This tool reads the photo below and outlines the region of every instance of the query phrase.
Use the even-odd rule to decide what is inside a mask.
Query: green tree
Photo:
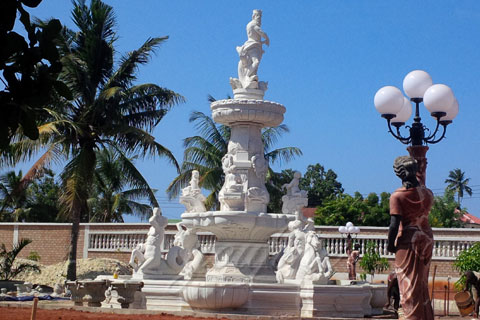
[[[371,282],[373,282],[374,277],[375,273],[379,273],[389,269],[389,264],[387,258],[382,258],[376,250],[377,246],[374,241],[368,241],[366,245],[365,250],[362,257],[359,262],[360,267],[367,273],[371,275]],[[364,275],[360,277],[364,279],[367,277],[363,274]]]
[[[444,182],[448,184],[447,189],[453,191],[457,194],[457,200],[459,209],[461,206],[461,201],[464,196],[464,192],[465,192],[472,197],[472,189],[468,185],[470,178],[465,178],[465,172],[461,171],[462,170],[458,168],[449,172],[449,176]]]
[[[447,188],[443,196],[437,196],[434,198],[434,202],[429,215],[429,222],[432,227],[447,228],[456,228],[464,226],[460,218],[463,212],[457,209],[458,204],[455,200],[454,195],[454,191]]]
[[[137,169],[133,162],[134,158],[129,158],[121,154],[115,149],[110,148],[97,151],[96,158],[97,162],[95,171],[94,188],[88,201],[89,215],[87,222],[123,222],[122,214],[133,214],[143,219],[147,219],[151,216],[152,210],[152,206],[158,206],[154,193],[145,179]],[[146,198],[149,199],[149,204],[137,202],[137,200]]]
[[[168,37],[150,38],[138,49],[127,53],[115,64],[114,49],[117,38],[115,31],[115,16],[112,8],[99,0],[92,0],[88,7],[85,0],[76,0],[72,11],[73,21],[78,30],[71,30],[64,28],[63,37],[59,39],[63,56],[62,61],[64,67],[61,76],[72,92],[74,100],[70,101],[61,99],[49,109],[50,119],[39,127],[40,139],[35,142],[21,140],[11,147],[14,160],[29,159],[33,154],[46,148],[45,152],[32,170],[44,167],[53,159],[64,157],[69,160],[60,175],[62,182],[62,193],[59,200],[63,214],[72,220],[72,231],[67,278],[73,281],[76,277],[76,246],[78,238],[80,218],[88,211],[87,199],[94,180],[96,161],[96,151],[110,146],[118,151],[121,156],[137,154],[141,157],[150,156],[163,156],[178,168],[178,164],[170,151],[156,141],[152,134],[154,128],[172,107],[184,99],[178,94],[155,84],[146,84],[134,85],[139,66],[146,64],[155,48],[165,41]]]
[[[338,196],[343,193],[344,190],[341,183],[337,181],[337,175],[331,168],[326,171],[323,166],[317,163],[317,164],[308,166],[306,172],[300,182],[300,189],[308,191],[308,206],[310,207],[321,206],[325,200]]]
[[[315,224],[320,225],[334,225],[338,226],[343,225],[350,221],[355,224],[360,225],[362,221],[362,217],[369,208],[363,200],[354,198],[347,194],[341,194],[337,197],[324,200],[322,205],[318,207],[315,213]]]
[[[0,187],[1,207],[0,211],[1,217],[1,221],[12,221],[16,222],[20,221],[21,216],[25,210],[27,199],[27,195],[24,188],[22,186],[22,172],[21,169],[17,175],[14,171],[9,171],[5,173],[0,176]]]
[[[66,222],[68,221],[59,216],[59,209],[58,199],[61,189],[59,184],[55,179],[55,175],[52,170],[46,169],[42,176],[33,180],[26,190],[27,196],[26,206],[28,209],[27,214],[24,215],[21,220],[28,222]]]
[[[337,197],[324,200],[323,204],[317,208],[315,215],[315,223],[321,225],[345,225],[349,220],[357,225],[372,226],[387,226],[390,220],[389,209],[389,193],[383,192],[379,196],[374,193],[370,193],[365,200],[359,192],[355,192],[353,197],[347,194],[341,194]]]
[[[1,0],[0,5],[0,80],[5,87],[0,93],[0,104],[2,115],[0,119],[0,149],[4,152],[8,151],[8,146],[14,134],[20,132],[31,139],[38,139],[39,133],[36,122],[46,115],[44,108],[49,104],[56,93],[69,97],[70,93],[65,84],[57,79],[62,67],[58,50],[55,44],[55,39],[60,33],[62,27],[58,20],[52,20],[48,23],[40,26],[31,23],[29,14],[24,7],[36,8],[42,0]],[[28,34],[28,40],[13,30],[17,16]]]
[[[199,186],[210,191],[205,203],[207,209],[215,210],[219,208],[218,195],[224,183],[224,174],[222,168],[222,158],[227,152],[227,148],[231,132],[229,127],[221,124],[216,124],[211,117],[201,112],[195,111],[190,116],[189,121],[194,123],[195,128],[199,133],[199,135],[184,139],[184,157],[180,173],[170,184],[167,190],[169,197],[173,198],[179,195],[181,189],[188,185],[193,170],[198,170],[200,174],[200,181]],[[273,146],[283,134],[289,132],[287,125],[281,125],[277,127],[265,128],[262,131],[262,139],[264,143],[264,156],[268,164],[273,164],[277,162],[283,161],[287,162],[296,157],[302,154],[301,149],[294,147],[285,147],[272,150]],[[216,101],[213,97],[208,101]],[[272,175],[271,169],[268,174]]]
[[[380,197],[375,193],[370,193],[364,201],[367,206],[366,210],[362,216],[362,225],[369,226],[388,226],[390,222],[389,201],[390,194],[386,192],[381,192]]]

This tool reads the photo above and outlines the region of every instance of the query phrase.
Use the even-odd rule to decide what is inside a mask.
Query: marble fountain
[[[187,209],[182,215],[173,246],[166,255],[162,257],[161,248],[168,219],[161,215],[161,210],[157,207],[149,221],[151,225],[146,242],[133,249],[130,263],[135,268],[131,279],[117,279],[116,282],[143,282],[143,288],[136,295],[136,305],[152,310],[172,311],[193,310],[218,313],[305,317],[362,317],[382,313],[382,307],[386,302],[386,286],[369,284],[337,285],[331,279],[334,272],[323,244],[314,231],[313,220],[304,218],[300,210],[309,203],[306,192],[299,189],[300,173],[296,172],[292,181],[284,186],[287,194],[282,198],[283,204],[282,213],[267,213],[269,195],[265,186],[265,176],[269,167],[263,155],[262,128],[277,126],[282,123],[286,109],[281,103],[263,100],[268,82],[258,81],[257,70],[263,54],[263,44],[269,45],[269,38],[261,28],[261,10],[254,10],[251,21],[247,25],[247,42],[236,48],[239,55],[238,78],[229,78],[235,98],[212,102],[211,109],[214,121],[229,126],[231,130],[231,138],[228,144],[228,151],[222,159],[225,182],[219,194],[220,211],[207,211],[203,203],[205,199],[199,187],[199,172],[193,171],[189,186],[183,189],[180,201]],[[210,232],[216,235],[214,266],[207,270],[204,266],[204,255],[198,248],[196,232]],[[285,249],[279,256],[269,257],[268,239],[273,233],[289,232],[288,243]]]

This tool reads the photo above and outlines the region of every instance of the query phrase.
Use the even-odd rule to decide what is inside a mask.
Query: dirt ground
[[[139,320],[137,319],[146,320],[191,320],[196,319],[211,320],[221,320],[216,318],[199,318],[188,316],[175,316],[162,313],[153,315],[149,314],[126,315],[120,314],[95,313],[66,309],[53,310],[43,309],[38,309],[36,315],[36,320],[113,320]],[[12,308],[4,307],[0,307],[0,320],[26,320],[31,319],[32,310],[29,308],[24,308],[16,307]],[[224,317],[222,320],[227,320]]]

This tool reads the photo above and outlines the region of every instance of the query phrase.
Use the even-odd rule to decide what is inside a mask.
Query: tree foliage
[[[15,264],[15,260],[20,252],[29,244],[32,242],[30,239],[21,239],[17,244],[13,246],[12,250],[8,251],[4,243],[0,247],[0,280],[10,280],[15,278],[19,274],[23,272],[29,271],[33,271],[40,272],[38,265],[27,263],[19,263]]]
[[[461,276],[459,280],[454,285],[460,290],[465,284],[465,278],[464,271],[471,271],[480,272],[480,242],[476,242],[468,249],[462,251],[457,257],[453,264],[455,269],[458,270]]]
[[[457,209],[458,205],[454,198],[454,192],[447,188],[443,196],[436,196],[431,210],[429,216],[429,222],[431,227],[446,228],[458,228],[463,226],[463,222],[459,219],[462,215],[462,211]]]
[[[125,155],[152,156],[163,156],[178,168],[178,164],[170,151],[156,141],[152,133],[154,128],[171,108],[184,100],[179,94],[155,84],[135,84],[138,68],[148,62],[154,50],[169,37],[148,38],[141,47],[126,54],[116,63],[114,54],[117,37],[115,28],[116,22],[113,8],[99,0],[92,0],[88,7],[85,0],[75,0],[73,4],[72,17],[77,30],[63,29],[62,36],[58,39],[61,50],[63,67],[61,78],[69,87],[73,95],[73,100],[60,98],[48,109],[49,117],[39,126],[40,138],[36,143],[20,139],[11,146],[13,162],[31,158],[36,153],[46,150],[31,170],[37,172],[54,160],[66,159],[67,163],[60,175],[62,182],[62,193],[59,200],[63,214],[72,220],[72,235],[69,267],[67,276],[70,281],[75,279],[76,244],[78,237],[80,219],[88,210],[89,191],[93,184],[96,161],[96,151],[104,149],[110,146]]]
[[[447,189],[457,194],[458,207],[461,207],[461,201],[464,196],[464,192],[471,196],[472,196],[472,189],[468,185],[470,178],[465,178],[465,172],[461,171],[458,167],[457,169],[451,170],[448,177],[444,182],[448,184]]]
[[[374,226],[388,226],[390,218],[389,213],[389,194],[385,192],[381,193],[380,197],[374,193],[370,193],[365,200],[360,193],[356,192],[354,196],[346,194],[341,194],[335,198],[324,201],[323,205],[318,207],[315,213],[315,223],[319,225],[344,225],[350,221],[357,225]]]
[[[317,164],[308,166],[306,172],[300,181],[300,189],[308,191],[308,206],[312,207],[321,206],[324,202],[326,200],[334,198],[342,194],[344,190],[341,183],[337,181],[337,175],[331,168],[326,171],[323,166],[318,163]]]
[[[39,133],[36,123],[47,115],[44,108],[53,101],[53,96],[57,94],[67,97],[71,96],[69,89],[62,81],[57,79],[62,67],[59,53],[55,42],[61,31],[62,27],[59,20],[53,19],[47,23],[40,26],[31,23],[29,14],[23,6],[34,8],[40,4],[41,0],[1,0],[0,8],[0,79],[5,88],[0,92],[0,103],[2,115],[0,119],[0,150],[6,151],[13,136],[19,128],[21,133],[31,139],[38,139]],[[17,16],[28,34],[28,40],[13,30]]]
[[[285,193],[285,190],[281,189],[283,185],[289,183],[293,178],[294,174],[294,170],[290,169],[285,169],[278,173],[271,170],[268,171],[266,179],[267,180],[266,187],[269,193],[270,197],[270,201],[267,207],[267,212],[278,213],[282,212],[282,197]]]
[[[133,214],[145,220],[152,215],[152,207],[159,207],[158,203],[152,190],[145,179],[137,169],[133,162],[134,158],[129,158],[112,148],[97,151],[94,185],[91,191],[88,201],[89,212],[87,222],[123,222],[122,214]],[[136,200],[147,199],[149,203],[141,203]]]

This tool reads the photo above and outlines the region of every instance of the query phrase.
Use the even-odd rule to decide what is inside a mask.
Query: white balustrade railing
[[[90,231],[88,237],[88,251],[123,252],[129,252],[134,249],[136,245],[145,242],[147,236],[145,230],[113,231],[108,230],[100,231]],[[480,235],[452,237],[440,236],[434,236],[433,259],[442,260],[454,260],[462,251],[471,247],[475,242],[480,241]],[[323,241],[324,246],[331,257],[345,257],[347,241],[341,234],[327,233],[322,232],[318,235]],[[385,235],[376,234],[372,235],[364,234],[360,234],[352,240],[360,245],[360,253],[364,252],[368,241],[373,241],[376,245],[376,250],[382,257],[393,258],[394,254],[387,252],[387,228],[385,228]],[[214,249],[216,238],[214,234],[207,232],[198,232],[198,246],[203,253],[214,253]],[[279,233],[271,236],[268,242],[270,254],[273,255],[282,251],[286,246],[288,242],[288,234],[284,233]],[[173,246],[174,238],[176,231],[165,231],[162,253],[166,253]]]

